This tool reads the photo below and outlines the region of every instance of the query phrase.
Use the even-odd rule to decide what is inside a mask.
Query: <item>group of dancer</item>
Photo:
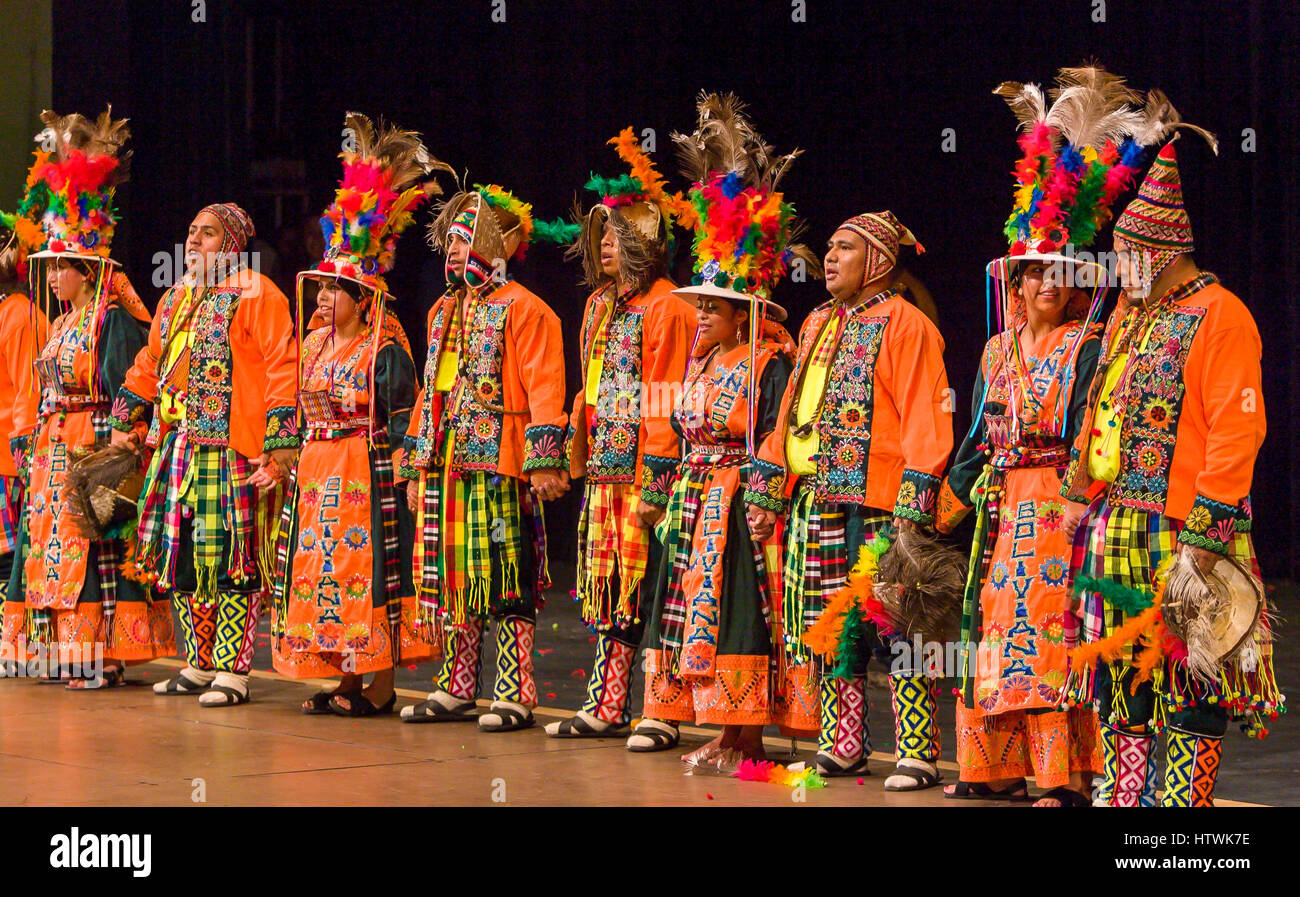
[[[186,665],[153,690],[215,707],[246,703],[258,618],[270,605],[274,670],[290,678],[338,678],[302,704],[303,713],[364,717],[393,712],[395,665],[436,662],[435,691],[399,713],[405,723],[473,722],[490,733],[533,726],[535,621],[550,583],[543,506],[583,479],[575,590],[582,618],[598,635],[583,707],[545,730],[555,738],[626,737],[631,752],[671,750],[684,723],[719,724],[720,735],[683,758],[689,767],[727,769],[764,756],[763,727],[817,736],[816,771],[827,777],[868,775],[866,668],[873,657],[888,669],[897,760],[883,787],[902,792],[940,784],[939,680],[956,677],[958,781],[945,788],[953,799],[1026,799],[1028,776],[1048,790],[1039,805],[1154,805],[1157,733],[1165,732],[1164,805],[1209,805],[1230,718],[1259,735],[1280,709],[1265,602],[1239,607],[1259,577],[1250,538],[1250,474],[1265,431],[1259,333],[1245,305],[1196,264],[1172,138],[1183,125],[1166,98],[1090,66],[1060,71],[1053,91],[1008,82],[998,88],[1021,122],[1008,251],[987,268],[995,326],[976,374],[971,429],[955,447],[943,338],[900,283],[899,252],[922,245],[890,211],[853,214],[829,236],[822,260],[798,241],[802,228],[778,184],[796,156],[766,145],[735,97],[701,94],[695,131],[674,136],[689,190],[672,193],[630,127],[610,141],[627,169],[586,183],[595,200],[575,222],[545,221],[501,185],[459,185],[435,212],[428,241],[446,260],[447,291],[427,311],[428,350],[420,374],[385,283],[398,237],[453,170],[429,154],[418,134],[348,113],[342,180],[321,221],[327,250],[316,268],[300,273],[294,304],[246,261],[254,222],[233,202],[205,206],[188,227],[184,273],[150,313],[111,254],[115,190],[127,173],[125,121],[44,114],[47,127],[0,263],[0,419],[13,438],[0,461],[7,580],[0,645],[7,660],[52,659],[51,678],[77,690],[120,685],[127,665],[177,653],[173,606]],[[970,514],[976,526],[952,613],[961,630],[958,669],[948,671],[902,649],[923,634],[890,613],[889,588],[925,592],[925,559],[913,565],[915,583],[883,583],[877,571],[906,546],[939,545]],[[566,347],[555,311],[510,273],[531,243],[566,244],[590,286],[576,347]],[[1207,660],[1204,631],[1224,615],[1171,604],[1176,563],[1200,584],[1247,624]],[[772,288],[791,272],[824,277],[828,295],[792,338]],[[1091,245],[1134,185],[1138,191],[1112,225],[1119,278],[1073,253]],[[668,277],[678,231],[689,237],[695,276],[682,287]],[[75,645],[102,645],[103,666],[81,675],[67,661]],[[491,704],[479,707],[483,640],[496,642]],[[565,348],[579,352],[582,376],[571,402],[564,385]],[[644,702],[636,727],[628,696],[643,646]]]

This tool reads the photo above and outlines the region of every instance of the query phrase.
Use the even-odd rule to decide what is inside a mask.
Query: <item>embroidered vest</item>
[[[194,339],[189,360],[186,402],[186,424],[191,444],[227,446],[229,442],[233,387],[232,354],[230,343],[230,330],[242,291],[238,289],[216,289],[206,294],[193,314],[190,323]],[[160,339],[163,347],[169,346],[171,329],[176,323],[173,312],[178,299],[176,289],[168,289],[161,310]]]
[[[819,442],[816,457],[817,472],[813,477],[816,501],[835,503],[861,503],[865,494],[874,400],[874,373],[888,318],[858,314],[851,315],[845,323],[838,349],[830,365],[820,414],[815,424]]]
[[[1185,392],[1184,369],[1195,335],[1206,313],[1206,308],[1181,305],[1164,310],[1153,325],[1143,353],[1132,353],[1129,363],[1131,370],[1125,397],[1124,421],[1121,427],[1119,471],[1110,491],[1110,500],[1122,506],[1151,513],[1163,513],[1169,486],[1169,474],[1173,459],[1178,424]]]
[[[586,475],[591,483],[634,484],[638,457],[643,395],[642,360],[642,339],[645,308],[636,306],[613,309],[606,327],[604,351],[596,406],[590,432],[590,457]],[[589,324],[584,339],[583,358],[590,358],[591,343],[596,337],[595,328],[598,316]],[[593,305],[593,311],[599,311],[599,306]]]
[[[504,413],[504,391],[502,376],[505,347],[505,329],[511,298],[497,293],[475,304],[466,340],[459,353],[457,377],[443,424],[447,433],[454,434],[452,469],[495,473],[498,463]]]

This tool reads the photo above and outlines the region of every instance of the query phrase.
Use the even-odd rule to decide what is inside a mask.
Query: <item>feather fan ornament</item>
[[[893,631],[912,639],[940,642],[950,641],[958,631],[969,563],[966,556],[941,542],[936,537],[916,529],[905,527],[895,536],[891,548],[880,558],[874,592]]]

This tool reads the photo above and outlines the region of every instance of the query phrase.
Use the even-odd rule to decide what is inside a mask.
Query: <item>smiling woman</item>
[[[29,205],[41,194],[48,211],[41,219],[47,243],[29,258],[39,285],[38,303],[49,309],[56,300],[60,310],[34,363],[44,399],[29,456],[28,507],[16,552],[26,560],[13,566],[0,634],[4,646],[18,660],[45,655],[55,681],[65,680],[70,688],[100,688],[122,684],[126,661],[145,661],[174,651],[171,617],[165,602],[152,600],[148,592],[119,574],[125,549],[120,526],[97,538],[78,516],[67,490],[69,467],[84,454],[107,441],[111,402],[144,338],[149,316],[128,280],[108,255],[116,222],[112,209],[115,188],[127,174],[119,152],[129,133],[124,120],[112,120],[111,109],[93,123],[77,114],[62,117],[46,112],[44,120],[58,138],[52,156],[39,156],[29,178]],[[92,661],[102,655],[102,670]]]

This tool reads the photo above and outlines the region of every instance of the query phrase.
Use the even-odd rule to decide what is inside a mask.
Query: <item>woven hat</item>
[[[1232,558],[1221,558],[1207,574],[1201,572],[1190,552],[1181,552],[1170,571],[1161,600],[1162,618],[1169,629],[1185,643],[1188,649],[1187,668],[1196,677],[1209,680],[1216,677],[1221,663],[1237,654],[1258,627],[1265,604],[1264,590],[1261,581]]]
[[[863,238],[867,245],[867,255],[863,283],[869,283],[889,273],[896,265],[901,245],[914,246],[918,255],[926,251],[909,229],[902,225],[891,211],[880,212],[864,213],[854,216],[842,223],[838,229],[846,229]]]
[[[1161,149],[1134,198],[1116,221],[1114,228],[1114,236],[1128,246],[1145,252],[1150,255],[1152,279],[1179,254],[1191,254],[1195,249],[1190,219],[1186,211],[1174,144],[1172,139]]]

